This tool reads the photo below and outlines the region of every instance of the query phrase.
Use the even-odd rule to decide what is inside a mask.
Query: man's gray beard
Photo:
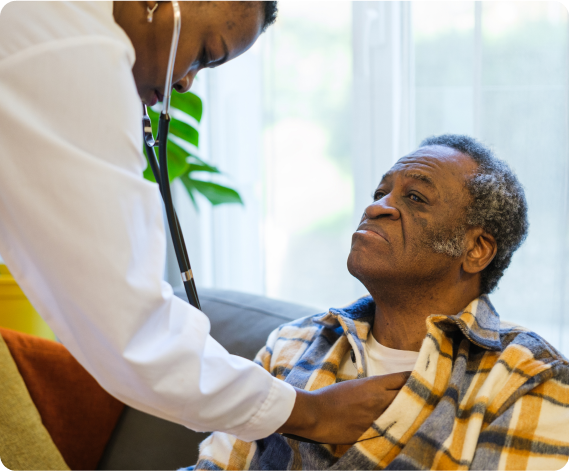
[[[451,257],[456,258],[460,257],[464,252],[465,246],[466,225],[460,224],[451,229],[447,228],[439,228],[441,229],[426,232],[426,244],[436,253],[445,254]]]

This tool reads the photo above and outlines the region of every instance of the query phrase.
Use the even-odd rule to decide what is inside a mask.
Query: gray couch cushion
[[[110,470],[153,469],[175,469],[195,464],[198,456],[198,444],[209,434],[195,432],[180,425],[154,417],[126,406],[124,411],[100,461],[98,469]],[[224,290],[198,289],[203,312],[207,314],[211,322],[211,335],[231,353],[252,359],[264,344],[270,332],[280,325],[294,319],[317,313],[316,309],[254,295]],[[187,300],[184,291],[177,291],[176,295]]]
[[[264,345],[269,334],[278,326],[289,321],[317,313],[317,310],[299,305],[255,295],[225,290],[202,289],[199,293],[202,308],[211,320],[211,335],[232,354],[239,355],[252,360],[257,353]],[[186,299],[185,293],[176,292],[177,295]]]

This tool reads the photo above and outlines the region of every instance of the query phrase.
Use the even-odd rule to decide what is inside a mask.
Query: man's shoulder
[[[546,359],[546,358],[557,359],[569,364],[569,360],[557,349],[544,338],[540,335],[530,329],[518,324],[512,322],[500,320],[500,339],[503,350],[509,347],[522,346],[529,350],[535,357]]]
[[[544,377],[559,378],[569,387],[569,360],[557,349],[537,333],[523,326],[510,322],[500,321],[500,340],[502,347],[501,359],[503,364],[509,368],[515,369],[529,377],[543,375]]]
[[[309,340],[327,327],[319,322],[321,318],[326,314],[324,313],[319,313],[300,318],[280,325],[276,330],[278,333],[278,340],[293,340],[299,338]]]
[[[339,332],[340,326],[336,327],[320,322],[326,313],[304,317],[281,325],[269,336],[265,350],[271,358],[264,367],[275,376],[281,379],[285,379],[296,365],[307,361],[312,365],[318,364],[334,340],[342,334]],[[312,345],[320,340],[325,340],[317,349],[311,349]],[[263,364],[265,360],[257,359]]]

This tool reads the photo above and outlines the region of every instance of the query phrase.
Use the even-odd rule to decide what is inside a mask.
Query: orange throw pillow
[[[95,380],[71,355],[64,346],[56,342],[0,327],[0,332],[6,343],[46,428],[69,467],[73,470],[95,470],[109,439],[124,407],[122,403],[107,393]]]

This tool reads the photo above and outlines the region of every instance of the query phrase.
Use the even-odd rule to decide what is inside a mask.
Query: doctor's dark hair
[[[261,30],[261,33],[264,33],[268,27],[275,23],[276,19],[277,19],[278,9],[277,1],[245,1],[240,3],[247,9],[254,8],[260,8],[263,15],[263,22]]]
[[[244,18],[250,15],[250,10],[255,9],[256,13],[260,12],[263,16],[261,31],[262,34],[276,21],[278,12],[278,1],[240,1],[238,2],[231,2],[238,6],[242,9],[243,17]],[[202,2],[206,4],[215,2]]]
[[[278,12],[277,1],[264,1],[264,20],[262,30],[264,33],[268,27],[275,23],[277,16]]]
[[[420,146],[442,145],[456,150],[471,157],[478,166],[477,170],[466,183],[466,187],[472,199],[466,211],[465,218],[466,225],[470,227],[481,227],[495,238],[497,245],[497,251],[493,261],[481,272],[481,294],[487,294],[493,291],[509,265],[513,254],[526,239],[529,226],[527,215],[527,204],[523,187],[507,163],[496,157],[492,150],[473,138],[465,135],[445,134],[444,135],[428,137],[421,142]]]

